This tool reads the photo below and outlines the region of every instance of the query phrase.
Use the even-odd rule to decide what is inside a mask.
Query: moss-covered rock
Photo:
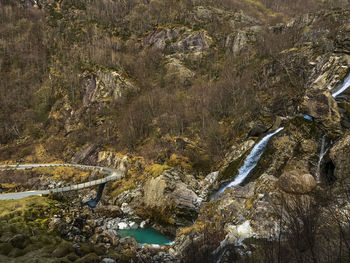
[[[63,241],[62,241],[52,253],[52,256],[57,258],[61,258],[69,254],[74,251],[74,248],[73,248],[71,243]]]
[[[9,254],[13,248],[11,245],[12,244],[6,243],[0,243],[0,253],[1,255],[5,255],[5,256],[9,255]]]
[[[237,174],[239,169],[241,165],[242,166],[247,155],[248,155],[254,144],[254,140],[248,140],[236,146],[233,146],[232,149],[228,155],[226,162],[226,164],[220,169],[219,174],[216,180],[217,182],[223,181],[234,178]]]

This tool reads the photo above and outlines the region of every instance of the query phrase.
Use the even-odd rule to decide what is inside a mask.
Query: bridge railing
[[[9,170],[26,169],[30,169],[42,167],[57,167],[61,166],[68,167],[73,167],[85,170],[99,170],[109,175],[103,178],[77,184],[52,189],[42,190],[41,191],[47,191],[50,193],[57,193],[82,189],[116,180],[123,178],[123,172],[115,169],[97,166],[92,166],[76,164],[26,164],[22,165],[18,164],[16,165],[0,165],[0,170]],[[40,191],[32,191],[34,196],[36,192],[39,193]],[[23,193],[25,192],[20,192]]]

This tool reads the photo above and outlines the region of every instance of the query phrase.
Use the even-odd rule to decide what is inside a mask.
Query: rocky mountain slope
[[[4,221],[15,213],[16,219],[4,225],[0,232],[0,259],[9,262],[31,262],[33,251],[37,251],[37,262],[167,262],[348,262],[350,249],[348,191],[350,174],[349,159],[350,104],[348,82],[350,59],[350,13],[348,1],[237,1],[233,0],[207,1],[153,1],[8,0],[0,3],[0,132],[0,162],[4,164],[66,162],[103,166],[121,170],[126,174],[122,180],[108,184],[94,214],[79,203],[95,195],[96,188],[69,194],[5,203],[15,207],[19,212],[4,209],[0,214],[0,220]],[[78,182],[99,176],[66,168],[61,170],[42,170],[0,172],[1,191],[31,190]],[[135,239],[120,237],[114,233],[119,229],[136,227],[149,224],[175,242],[170,245],[139,247]],[[239,174],[244,163],[252,160],[251,151],[267,135],[281,127],[285,128],[272,136],[263,148],[243,181],[216,194]],[[35,212],[38,207],[48,212],[41,215]],[[24,233],[17,225],[25,225]],[[43,247],[43,240],[51,240]]]

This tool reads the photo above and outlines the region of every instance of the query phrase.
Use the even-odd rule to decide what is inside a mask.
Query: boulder
[[[314,178],[311,174],[304,173],[300,173],[300,171],[293,170],[293,171],[284,172],[280,177],[277,182],[278,187],[284,191],[288,193],[295,194],[306,194],[310,192],[315,188],[317,184],[315,179]]]
[[[138,229],[139,228],[138,224],[134,222],[130,222],[129,226],[131,230],[132,229]]]
[[[123,203],[121,207],[121,211],[126,215],[132,215],[134,214],[134,210],[130,207],[128,203]]]
[[[303,111],[314,118],[318,121],[322,123],[326,128],[335,132],[335,133],[341,130],[341,115],[337,103],[328,89],[315,88],[308,90],[304,98],[303,105]],[[322,78],[318,81],[322,82]],[[322,86],[323,84],[318,83]]]
[[[121,217],[123,214],[122,210],[118,207],[120,206],[110,205],[106,205],[108,206],[100,206],[95,208],[95,212],[96,212],[102,216],[107,217],[115,218],[117,217]]]
[[[118,222],[118,229],[129,229],[129,225],[128,224],[124,222],[120,222],[119,224]]]
[[[246,238],[255,237],[270,238],[274,233],[274,222],[272,216],[273,210],[270,193],[260,194],[255,193],[256,189],[255,181],[242,186],[235,186],[227,189],[218,199],[202,205],[200,213],[195,224],[178,232],[174,243],[169,251],[174,256],[180,258],[194,242],[205,242],[202,240],[209,237],[203,236],[203,232],[212,233],[216,233],[215,239],[220,236],[219,241],[226,240],[222,242],[235,243]]]
[[[248,136],[255,137],[261,136],[261,135],[267,131],[267,127],[263,124],[259,123],[255,123],[251,129],[248,134]]]
[[[147,228],[145,227],[149,224],[149,220],[145,220],[140,223],[140,228]]]
[[[30,239],[25,235],[21,234],[17,234],[10,238],[8,242],[14,247],[16,248],[23,249],[30,243]]]
[[[196,216],[199,211],[200,206],[199,205],[201,200],[193,190],[181,180],[179,172],[175,170],[165,170],[161,175],[155,178],[152,178],[147,181],[144,186],[144,200],[145,210],[150,209],[154,211],[157,211],[162,214],[163,213],[172,218],[168,218],[168,222],[181,225],[190,223],[192,222],[187,220]]]

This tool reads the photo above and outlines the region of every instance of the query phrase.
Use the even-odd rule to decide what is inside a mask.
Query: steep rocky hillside
[[[0,3],[0,164],[33,163],[74,163],[108,167],[124,171],[123,179],[108,184],[95,214],[79,204],[95,194],[96,188],[37,200],[48,211],[36,219],[37,213],[31,213],[34,199],[13,201],[28,208],[30,215],[3,226],[0,232],[0,261],[29,262],[34,249],[38,251],[38,262],[97,262],[106,258],[120,262],[258,262],[348,262],[350,250],[348,191],[350,176],[350,101],[349,97],[350,33],[350,3],[346,0],[329,1],[237,0],[210,1],[178,0],[125,1],[117,0],[7,0]],[[50,188],[101,178],[98,172],[83,172],[70,168],[41,168],[28,171],[0,171],[1,192],[7,192]],[[119,228],[131,228],[141,224],[152,226],[175,242],[168,246],[140,248],[134,239],[117,236],[114,231]],[[30,230],[22,234],[17,225],[18,220],[24,225],[38,229],[39,240],[30,236]],[[6,220],[12,214],[4,208],[0,220]],[[47,247],[39,248],[44,239],[51,240]],[[43,234],[43,229],[50,229],[50,235]],[[53,250],[58,243],[62,248]]]

